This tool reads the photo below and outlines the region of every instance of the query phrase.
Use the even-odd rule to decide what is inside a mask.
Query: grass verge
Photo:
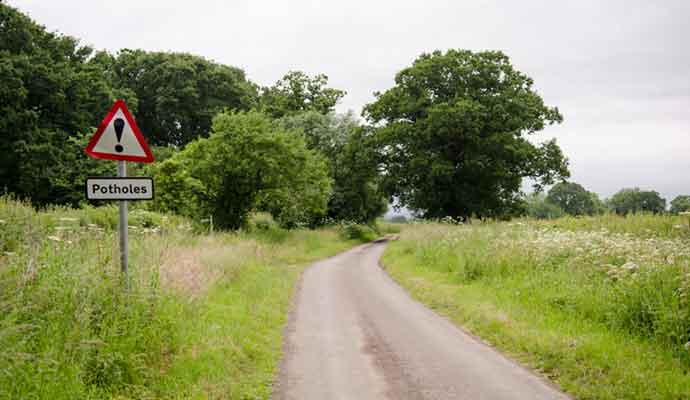
[[[567,392],[580,399],[690,399],[690,328],[690,308],[688,304],[690,240],[673,231],[673,235],[651,235],[635,221],[631,231],[644,233],[639,236],[624,230],[624,221],[615,220],[616,231],[589,230],[589,226],[605,224],[592,221],[583,224],[566,221],[548,226],[534,222],[476,224],[472,226],[433,224],[410,225],[403,231],[400,241],[391,243],[384,254],[383,263],[390,274],[417,299],[516,359],[554,380]]]
[[[54,208],[39,212],[23,203],[0,197],[0,398],[15,399],[164,399],[267,399],[281,350],[281,337],[293,288],[303,268],[316,259],[327,257],[361,242],[347,238],[347,233],[335,228],[285,231],[268,222],[250,232],[201,235],[189,220],[136,210],[130,213],[130,288],[126,291],[119,272],[116,231],[117,209],[110,207],[81,209]]]

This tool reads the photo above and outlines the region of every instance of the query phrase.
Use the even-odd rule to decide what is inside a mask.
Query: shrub
[[[340,233],[342,238],[346,240],[355,240],[363,242],[369,242],[375,240],[378,236],[377,232],[371,227],[366,225],[361,225],[349,222],[341,222],[340,227]]]

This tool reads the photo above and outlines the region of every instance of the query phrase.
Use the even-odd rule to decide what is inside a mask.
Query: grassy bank
[[[425,224],[411,225],[403,231],[400,241],[391,244],[384,256],[384,266],[413,296],[500,349],[551,378],[579,399],[690,399],[690,251],[690,231],[687,218],[642,216],[608,218],[566,219],[553,222],[520,221],[511,223],[490,223],[467,225]]]
[[[130,289],[124,291],[117,260],[116,208],[74,210],[58,208],[39,212],[19,202],[0,197],[0,398],[14,399],[189,398],[268,398],[281,349],[281,337],[291,293],[301,271],[309,262],[337,253],[362,241],[348,238],[348,232],[343,228],[285,231],[265,220],[255,225],[250,233],[202,235],[196,232],[201,228],[184,219],[136,210],[130,212]]]

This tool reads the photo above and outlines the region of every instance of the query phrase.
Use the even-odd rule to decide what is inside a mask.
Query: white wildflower
[[[629,271],[634,271],[638,269],[639,268],[638,265],[630,261],[628,262],[626,262],[621,268],[625,269]]]

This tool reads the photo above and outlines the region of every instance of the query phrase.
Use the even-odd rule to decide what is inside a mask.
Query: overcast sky
[[[326,73],[332,86],[349,92],[337,109],[360,112],[363,105],[373,100],[373,93],[391,87],[395,73],[408,65],[422,52],[455,48],[476,50],[499,49],[510,55],[515,67],[531,76],[547,104],[559,107],[565,119],[562,125],[546,129],[538,138],[556,137],[571,162],[572,179],[605,197],[626,186],[657,190],[670,201],[676,194],[690,194],[690,1],[583,1],[469,1],[343,0],[339,1],[195,0],[127,0],[109,1],[87,0],[9,0],[11,4],[51,30],[78,37],[84,44],[114,52],[122,48],[189,52],[244,69],[250,79],[265,86],[273,83],[289,70],[298,69],[312,74]]]

